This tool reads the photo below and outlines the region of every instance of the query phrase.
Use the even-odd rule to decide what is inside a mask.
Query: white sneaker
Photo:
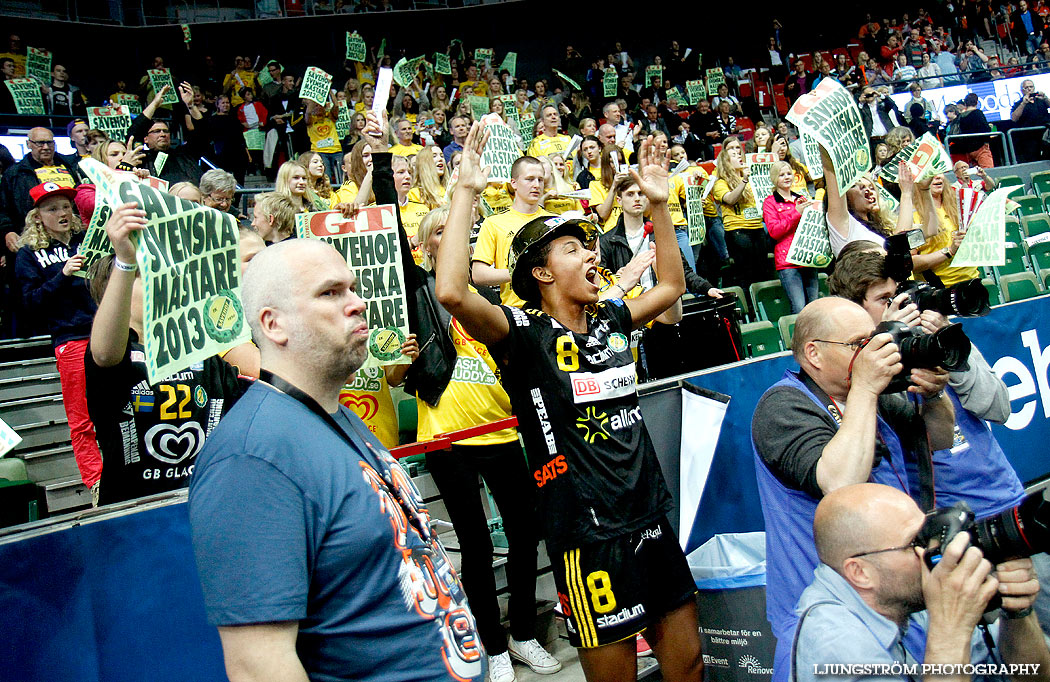
[[[552,674],[562,670],[562,664],[543,647],[536,639],[531,639],[524,642],[518,642],[513,637],[509,637],[508,644],[508,652],[512,658],[525,664],[538,674]]]
[[[489,656],[489,678],[490,682],[515,682],[515,677],[509,652],[505,652],[494,656]]]

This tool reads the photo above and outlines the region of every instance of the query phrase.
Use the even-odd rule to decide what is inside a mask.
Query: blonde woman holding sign
[[[716,160],[717,179],[710,194],[720,206],[728,251],[734,262],[734,281],[744,288],[753,282],[766,280],[767,264],[767,255],[770,251],[769,241],[763,227],[761,210],[757,207],[754,193],[750,185],[749,171],[744,161],[743,148],[739,137],[731,136],[725,139],[722,150]]]
[[[589,186],[591,197],[589,206],[597,213],[603,231],[607,231],[615,226],[622,209],[615,192],[612,191],[618,180],[627,176],[627,166],[622,151],[614,145],[610,144],[604,146],[601,153],[600,169],[601,168],[600,178],[591,182]]]
[[[443,155],[438,147],[431,145],[426,147],[416,155],[413,171],[412,188],[408,194],[409,201],[424,205],[430,210],[438,208],[446,203],[445,188],[441,180],[444,169],[444,160]],[[440,159],[440,172],[438,166],[438,159]]]

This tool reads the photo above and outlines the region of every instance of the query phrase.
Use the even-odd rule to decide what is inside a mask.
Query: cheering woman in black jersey
[[[477,122],[468,135],[438,258],[436,291],[440,301],[476,339],[486,344],[501,371],[501,381],[510,397],[540,500],[540,515],[569,634],[589,681],[635,680],[635,634],[645,632],[667,679],[700,681],[702,669],[693,580],[667,515],[672,502],[642,418],[635,387],[635,369],[629,341],[630,332],[655,318],[675,303],[686,289],[681,260],[669,211],[667,159],[659,157],[650,141],[643,142],[634,178],[651,202],[659,284],[635,299],[599,301],[594,253],[585,247],[584,221],[544,215],[524,225],[512,242],[510,262],[513,289],[526,303],[523,309],[493,305],[468,288],[470,214],[475,195],[486,188],[488,172],[479,166],[486,136]]]

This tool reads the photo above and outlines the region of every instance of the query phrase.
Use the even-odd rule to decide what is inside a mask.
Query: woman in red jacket
[[[777,161],[771,166],[770,175],[775,189],[763,202],[763,220],[769,235],[774,241],[774,261],[778,276],[790,301],[793,314],[798,314],[805,305],[819,297],[817,269],[792,265],[786,261],[803,210],[813,202],[806,197],[791,190],[796,173],[791,165],[784,161]]]

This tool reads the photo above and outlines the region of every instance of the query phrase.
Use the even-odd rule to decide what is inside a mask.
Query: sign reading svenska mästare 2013
[[[250,340],[250,333],[240,301],[240,251],[237,222],[231,214],[198,205],[133,181],[123,180],[116,185],[114,201],[121,203],[135,202],[147,213],[147,224],[138,237],[136,259],[143,275],[143,338],[149,382],[157,382],[210,356]]]
[[[297,237],[318,239],[332,244],[343,257],[357,278],[358,292],[367,305],[365,317],[369,326],[368,355],[363,367],[397,364],[407,364],[412,362],[400,352],[409,331],[396,205],[381,205],[361,209],[355,218],[345,219],[339,210],[296,215]]]
[[[800,131],[813,136],[829,153],[840,194],[844,194],[865,173],[871,168],[871,156],[869,150],[869,142],[858,107],[847,90],[833,79],[826,78],[813,90],[801,96],[790,109],[787,119],[798,127]]]

